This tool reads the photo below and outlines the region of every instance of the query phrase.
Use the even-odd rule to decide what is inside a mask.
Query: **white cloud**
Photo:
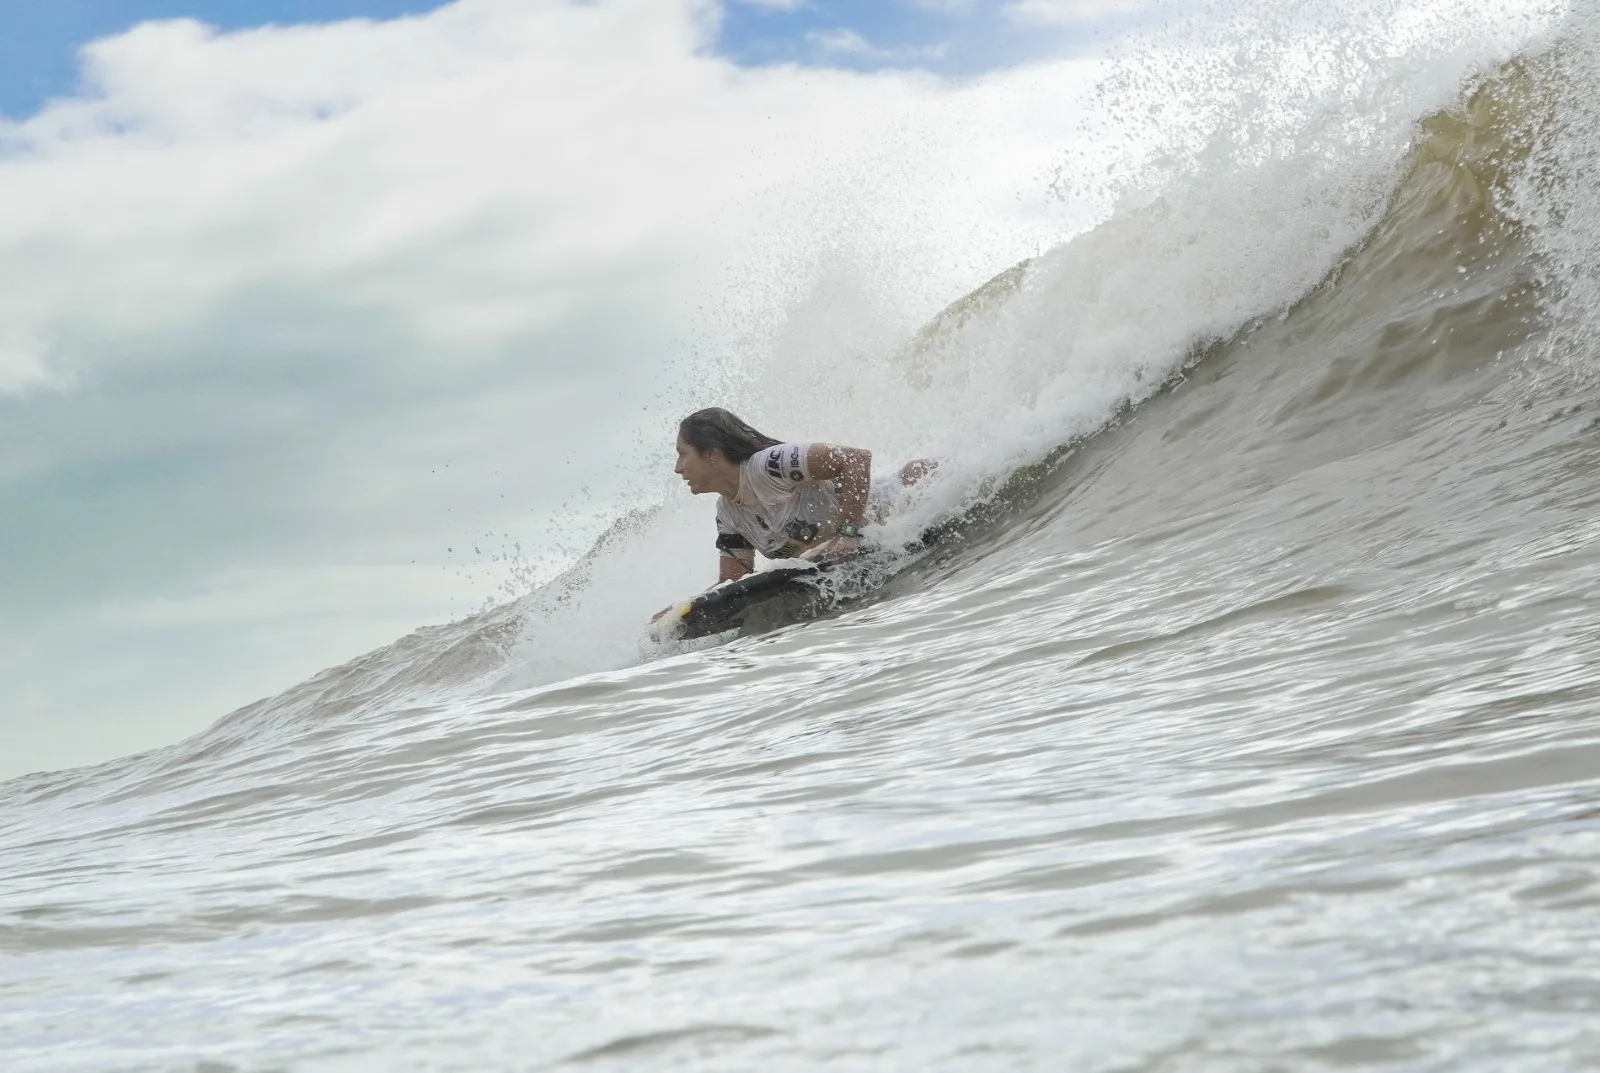
[[[213,35],[192,22],[151,23],[88,49],[86,71],[99,96],[54,107],[28,122],[0,130],[13,160],[0,171],[0,266],[8,269],[0,316],[16,332],[60,341],[42,360],[46,369],[106,356],[73,351],[57,329],[65,318],[109,336],[161,333],[251,289],[313,282],[343,307],[374,310],[405,322],[413,339],[453,362],[569,314],[584,298],[575,286],[584,266],[638,254],[737,192],[738,179],[710,165],[681,188],[654,188],[639,170],[674,152],[612,122],[618,95],[631,95],[639,112],[667,113],[695,88],[680,81],[654,97],[629,92],[666,47],[686,56],[701,42],[696,20],[678,6],[633,2],[580,7],[461,3],[426,19]],[[13,382],[29,370],[13,358],[1,372]]]
[[[887,57],[891,52],[872,45],[856,31],[846,28],[839,28],[829,31],[813,31],[806,34],[807,40],[825,51],[844,53],[868,57]]]
[[[811,31],[806,34],[806,40],[825,53],[848,55],[864,59],[887,60],[904,60],[937,58],[943,56],[948,50],[948,42],[929,46],[909,46],[897,48],[883,48],[875,46],[854,30],[842,27],[827,31]]]
[[[39,342],[28,335],[22,325],[0,323],[0,395],[20,394],[48,383],[50,379],[44,368]]]
[[[1034,25],[1070,25],[1091,22],[1121,15],[1136,14],[1153,7],[1153,0],[1015,0],[1003,8],[1004,15],[1013,22]]]
[[[941,14],[963,14],[971,11],[975,6],[977,0],[909,0],[910,5],[915,8]]]
[[[903,327],[1058,232],[1046,176],[1076,122],[1057,102],[1080,97],[1094,66],[1068,63],[958,88],[923,74],[740,68],[710,53],[718,9],[699,0],[601,0],[595,3],[466,0],[417,18],[214,33],[191,21],[150,22],[85,50],[86,95],[0,127],[0,587],[32,638],[27,659],[0,659],[37,677],[15,692],[60,711],[14,712],[18,720],[120,710],[134,694],[172,711],[189,695],[249,702],[264,686],[236,669],[251,647],[222,643],[244,620],[275,625],[273,674],[306,674],[389,639],[421,618],[475,607],[482,589],[451,603],[432,582],[403,597],[412,562],[451,579],[480,534],[539,553],[580,547],[616,509],[670,479],[670,423],[685,406],[726,398],[741,385],[742,357],[781,317],[825,251],[873,265],[873,292]],[[185,674],[177,654],[147,679],[114,653],[129,640],[181,654],[203,634],[221,655]],[[129,671],[95,697],[59,687],[88,650]]]
[[[706,264],[747,243],[738,228],[759,224],[775,184],[794,191],[827,179],[844,151],[857,152],[912,113],[957,102],[958,95],[931,82],[833,72],[745,71],[706,55],[711,12],[701,4],[627,0],[585,5],[476,1],[418,18],[215,34],[190,21],[150,23],[86,49],[87,98],[59,103],[26,122],[0,125],[0,390],[88,381],[147,363],[245,361],[212,348],[233,317],[262,316],[312,350],[351,348],[351,362],[452,367],[502,357],[527,339],[625,298],[662,316],[677,316],[721,269]],[[846,29],[814,39],[824,48],[879,57],[892,54]],[[371,354],[371,321],[384,325],[383,355]]]
[[[452,596],[451,579],[434,568],[419,566],[341,566],[315,565],[291,574],[253,575],[237,571],[206,579],[202,586],[190,591],[166,593],[139,600],[111,599],[95,610],[96,619],[106,625],[129,630],[156,630],[174,627],[212,627],[235,623],[298,619],[309,614],[339,615],[352,607],[393,609],[400,614],[414,614],[418,607]]]

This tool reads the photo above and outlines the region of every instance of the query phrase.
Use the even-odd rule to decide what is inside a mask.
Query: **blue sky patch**
[[[1107,29],[1110,24],[1096,19],[1049,26],[1010,15],[1016,0],[877,0],[868,4],[846,0],[808,0],[792,5],[738,0],[728,5],[719,48],[732,59],[747,65],[790,63],[853,69],[920,68],[953,77],[965,77],[1047,56],[1058,56],[1095,41],[1094,29]]]

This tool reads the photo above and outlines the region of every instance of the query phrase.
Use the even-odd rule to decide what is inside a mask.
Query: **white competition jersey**
[[[793,557],[820,539],[836,535],[838,501],[833,480],[812,481],[806,459],[809,444],[784,443],[758,451],[740,465],[740,486],[736,499],[719,496],[717,509],[718,547],[730,552],[730,538],[742,537],[769,558]]]

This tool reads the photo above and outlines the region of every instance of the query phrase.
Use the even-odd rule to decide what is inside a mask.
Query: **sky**
[[[503,599],[567,561],[623,510],[670,487],[671,427],[686,409],[715,402],[752,340],[771,330],[824,259],[846,267],[905,330],[991,275],[1059,238],[1067,226],[1050,175],[1079,126],[1100,36],[1125,30],[1137,12],[1123,0],[889,0],[879,3],[676,0],[466,0],[441,6],[390,0],[68,0],[52,5],[0,0],[0,628],[0,776],[89,763],[183,738],[232,710],[421,627]]]

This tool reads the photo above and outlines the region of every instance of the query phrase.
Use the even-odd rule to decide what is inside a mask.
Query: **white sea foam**
[[[933,115],[915,111],[899,137],[840,161],[835,180],[801,194],[769,232],[752,234],[753,257],[730,266],[726,288],[697,329],[706,350],[722,356],[699,401],[727,405],[778,438],[846,442],[872,448],[879,470],[914,457],[937,457],[942,466],[915,494],[912,510],[881,529],[884,540],[908,540],[924,525],[989,493],[1004,475],[1093,430],[1161,388],[1199,348],[1286,310],[1325,278],[1381,217],[1420,118],[1458,102],[1464,85],[1552,24],[1546,4],[1503,5],[1490,18],[1467,3],[1339,5],[1263,3],[1212,11],[1129,45],[1116,64],[1048,64],[947,93]],[[715,571],[709,524],[673,490],[650,522],[590,557],[566,604],[532,612],[515,681],[525,684],[623,663],[653,609],[708,584]],[[961,199],[991,195],[994,182],[930,188],[926,177],[951,175],[958,159],[990,171],[1010,165],[1018,190],[1056,191],[1059,211],[1033,214],[1034,223],[1074,234],[1033,258],[1018,283],[972,313],[914,339],[918,328],[956,293],[950,266],[980,264],[986,276],[1033,252],[1010,236],[970,235],[948,222],[974,210]],[[994,116],[1064,132],[1051,177],[1032,160],[997,158],[997,149],[1037,144],[1037,136],[996,130]]]

